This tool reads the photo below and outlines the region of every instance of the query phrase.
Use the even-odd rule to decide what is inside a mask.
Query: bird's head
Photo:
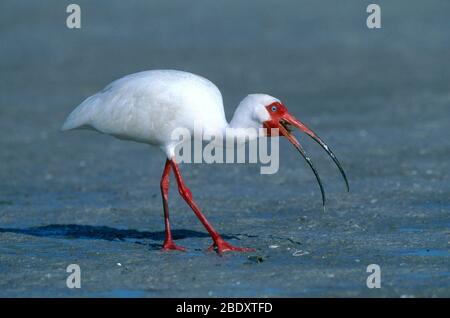
[[[264,94],[250,94],[241,102],[242,112],[246,111],[252,117],[252,121],[260,127],[266,128],[266,136],[276,136],[280,135],[288,139],[298,151],[306,161],[314,173],[319,185],[321,191],[323,204],[325,207],[325,195],[321,180],[311,160],[307,155],[303,148],[293,134],[293,130],[297,129],[306,134],[318,143],[328,154],[337,166],[345,182],[348,192],[349,188],[348,181],[344,171],[337,158],[327,144],[314,132],[299,120],[292,115],[281,101],[274,97]]]

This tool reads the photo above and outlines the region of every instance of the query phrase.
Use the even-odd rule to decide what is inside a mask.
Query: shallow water
[[[78,1],[82,9],[82,30],[70,30],[65,27],[65,3],[47,0],[36,3],[28,1],[2,1],[0,5],[0,277],[0,296],[97,296],[102,297],[213,296],[286,296],[290,297],[333,296],[381,297],[392,296],[450,296],[449,256],[450,168],[450,143],[447,130],[450,125],[450,54],[448,20],[450,5],[441,1],[381,1],[383,29],[369,31],[365,26],[365,5],[356,0],[342,4],[335,1],[285,1],[225,1],[170,2],[133,1],[126,7],[122,1]],[[68,113],[85,98],[124,74],[155,68],[172,68],[192,71],[213,80],[223,92],[228,119],[241,98],[251,92],[265,92],[280,98],[295,115],[314,129],[333,148],[348,174],[352,192],[347,193],[337,170],[319,147],[305,138],[300,138],[321,173],[328,196],[327,212],[322,212],[320,195],[313,175],[286,141],[281,141],[280,171],[273,176],[260,175],[258,165],[182,165],[182,174],[211,223],[234,245],[256,247],[256,252],[221,256],[205,251],[211,240],[172,185],[170,197],[171,216],[176,242],[188,248],[186,253],[164,253],[160,251],[164,233],[159,185],[164,159],[157,149],[85,131],[61,133],[59,129]],[[82,289],[71,290],[66,287],[66,267],[75,262],[82,270]],[[366,288],[367,265],[379,264],[382,272],[382,289]]]

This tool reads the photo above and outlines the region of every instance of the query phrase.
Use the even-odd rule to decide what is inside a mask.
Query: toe
[[[186,251],[186,248],[181,246],[179,246],[172,242],[166,242],[168,243],[164,243],[162,250],[165,251],[175,250],[182,251]]]
[[[252,248],[240,247],[236,247],[228,243],[223,240],[217,240],[219,241],[213,243],[208,249],[210,251],[214,250],[214,248],[218,248],[217,249],[218,254],[222,254],[225,252],[231,251],[242,252],[251,252],[256,250]]]

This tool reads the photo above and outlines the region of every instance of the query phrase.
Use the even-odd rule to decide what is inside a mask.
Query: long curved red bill
[[[305,125],[294,117],[288,113],[283,115],[283,117],[279,127],[281,134],[287,138],[295,147],[306,161],[312,170],[319,184],[320,190],[321,190],[323,206],[325,207],[326,198],[321,180],[311,160],[306,153],[298,141],[295,137],[290,131],[288,126],[291,125],[297,128],[305,133],[318,143],[327,153],[332,159],[338,168],[344,180],[346,185],[347,191],[349,191],[349,185],[348,180],[344,171],[339,161],[330,148],[325,143],[321,138]]]

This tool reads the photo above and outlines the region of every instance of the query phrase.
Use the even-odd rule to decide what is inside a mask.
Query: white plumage
[[[345,174],[337,159],[326,144],[312,131],[288,112],[287,108],[277,99],[265,94],[251,94],[244,98],[238,106],[230,123],[226,120],[220,91],[212,82],[200,76],[185,72],[172,70],[152,70],[126,76],[111,83],[101,91],[88,98],[71,113],[63,125],[62,130],[81,129],[91,129],[123,139],[128,139],[157,146],[165,152],[167,159],[161,181],[166,233],[166,238],[163,246],[163,250],[184,250],[173,242],[169,222],[168,199],[169,175],[172,170],[175,175],[180,193],[206,228],[213,239],[212,248],[216,247],[219,253],[226,251],[248,251],[249,249],[235,247],[224,241],[207,220],[193,200],[191,193],[183,181],[177,164],[174,159],[176,146],[183,141],[173,138],[172,134],[176,128],[186,128],[194,139],[220,135],[226,138],[231,137],[241,143],[257,137],[256,133],[248,139],[247,129],[267,128],[270,132],[275,128],[294,145],[312,169],[320,186],[323,202],[325,206],[325,194],[318,174],[305,152],[291,132],[291,127],[295,127],[304,132],[320,144],[336,163],[348,186]]]
[[[63,125],[62,130],[81,129],[91,129],[123,139],[128,139],[161,147],[169,158],[173,155],[173,150],[177,142],[171,140],[171,133],[176,128],[187,128],[193,135],[195,123],[198,130],[208,134],[223,133],[228,124],[226,120],[223,105],[222,96],[218,88],[210,81],[200,76],[191,73],[173,70],[152,70],[129,75],[114,81],[99,92],[88,98],[71,113]],[[241,116],[235,118],[237,128],[252,124],[245,121],[252,121],[252,109],[246,106],[238,108]],[[250,95],[247,99],[253,99],[258,95],[261,100],[261,120],[268,119],[268,115],[262,105],[278,100],[266,94]],[[260,126],[261,122],[255,123]]]

